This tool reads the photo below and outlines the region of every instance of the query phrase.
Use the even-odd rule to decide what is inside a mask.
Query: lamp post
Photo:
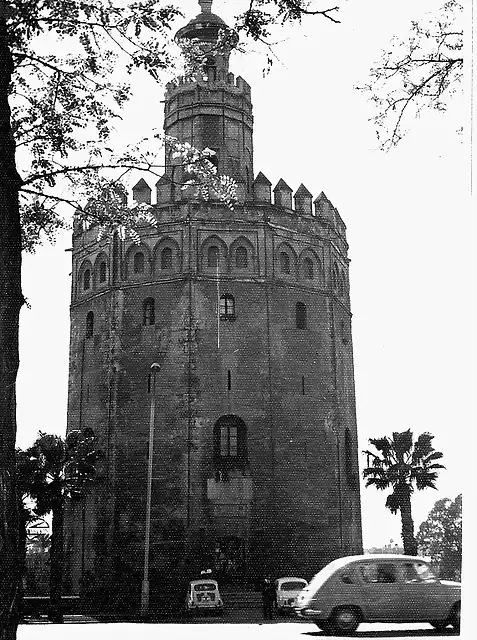
[[[149,434],[148,461],[147,486],[146,512],[145,525],[144,554],[144,567],[141,594],[141,616],[147,615],[149,607],[149,563],[150,541],[151,507],[152,483],[153,461],[154,439],[156,392],[156,374],[161,369],[158,363],[151,364],[151,372],[152,376],[150,391],[151,396],[150,409]]]

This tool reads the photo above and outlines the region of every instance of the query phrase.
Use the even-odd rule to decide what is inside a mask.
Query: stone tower
[[[149,433],[153,409],[154,446],[151,506],[151,581],[212,566],[227,580],[242,580],[267,572],[308,577],[334,557],[360,552],[362,547],[346,226],[323,192],[315,200],[303,184],[294,193],[282,178],[274,188],[263,173],[254,174],[252,104],[249,84],[229,72],[229,51],[213,48],[224,22],[211,11],[212,1],[201,0],[201,13],[178,32],[177,38],[197,40],[207,54],[205,73],[168,85],[165,98],[165,132],[200,148],[213,148],[219,173],[232,175],[238,183],[239,202],[232,211],[216,200],[199,200],[191,190],[180,190],[181,168],[166,154],[165,174],[156,184],[156,228],[146,224],[138,229],[142,244],[97,238],[97,230],[74,230],[68,430],[92,427],[106,453],[101,482],[83,503],[72,505],[67,516],[66,557],[71,588],[76,591],[86,570],[101,576],[119,569],[140,577],[143,564]],[[151,203],[151,187],[141,179],[133,189],[135,201]],[[153,362],[161,367],[151,372]]]

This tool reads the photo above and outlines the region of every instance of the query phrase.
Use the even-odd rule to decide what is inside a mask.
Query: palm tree
[[[363,476],[366,480],[366,486],[374,485],[378,490],[392,489],[386,500],[386,507],[395,515],[399,510],[401,517],[404,554],[417,555],[417,544],[414,534],[414,527],[411,508],[411,496],[415,489],[420,490],[428,488],[435,488],[435,482],[438,476],[438,469],[446,468],[435,461],[442,458],[443,454],[435,450],[431,443],[434,436],[427,432],[421,434],[414,443],[411,429],[403,432],[393,432],[392,438],[386,437],[374,439],[369,439],[369,443],[374,446],[378,453],[367,450],[363,452],[367,457],[367,467],[363,472]]]
[[[40,517],[52,512],[52,529],[50,555],[50,620],[62,622],[61,601],[63,562],[64,509],[67,499],[79,500],[84,497],[97,477],[96,464],[103,454],[96,447],[94,433],[90,428],[82,431],[71,431],[64,440],[59,436],[39,432],[39,436],[33,445],[25,452],[33,466],[28,493],[35,502],[35,514]]]

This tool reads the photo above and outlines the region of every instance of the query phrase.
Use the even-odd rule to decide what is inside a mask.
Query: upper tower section
[[[229,71],[230,46],[221,39],[221,31],[227,29],[225,22],[211,11],[212,0],[199,0],[201,12],[176,33],[178,43],[194,47],[205,56],[205,65],[191,77],[181,77],[168,84],[166,90],[164,127],[165,133],[202,150],[208,147],[217,153],[214,159],[219,174],[225,174],[234,178],[239,186],[238,192],[239,200],[252,199],[253,171],[253,121],[250,86],[240,77],[235,78]],[[166,156],[166,173],[160,182],[169,181],[177,182],[182,180],[179,167],[175,167],[174,158]],[[177,192],[175,200],[180,197]]]

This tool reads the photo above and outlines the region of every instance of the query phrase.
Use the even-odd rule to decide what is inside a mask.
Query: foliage
[[[430,557],[435,563],[440,565],[440,574],[442,578],[460,579],[460,575],[462,559],[462,493],[453,500],[446,498],[437,501],[425,520],[420,526],[416,537],[421,554]]]
[[[398,144],[407,131],[408,124],[422,113],[424,109],[446,110],[453,95],[460,90],[460,84],[463,77],[463,28],[462,24],[463,6],[456,0],[448,0],[436,14],[426,16],[422,21],[412,21],[409,36],[404,40],[395,37],[391,42],[388,50],[383,52],[381,59],[370,71],[370,81],[364,85],[357,88],[368,95],[374,106],[376,114],[372,119],[377,128],[376,132],[381,148],[387,150]]]
[[[97,447],[94,434],[90,428],[82,431],[71,431],[64,440],[59,436],[40,432],[36,442],[25,452],[30,459],[32,467],[31,482],[28,488],[28,493],[35,503],[34,513],[38,516],[43,516],[49,513],[56,507],[62,505],[67,497],[76,500],[82,498],[97,478],[97,465],[104,455]]]
[[[413,442],[413,432],[409,429],[403,432],[393,432],[392,438],[386,437],[368,440],[378,453],[368,450],[363,452],[367,457],[367,467],[363,471],[363,476],[366,480],[366,486],[374,486],[379,490],[392,489],[391,493],[387,496],[385,505],[394,514],[401,512],[402,530],[402,535],[405,552],[415,555],[417,551],[414,535],[414,527],[412,519],[410,498],[415,489],[422,490],[429,488],[435,488],[435,482],[438,476],[438,470],[445,467],[436,461],[443,457],[443,453],[433,450],[432,441],[434,436],[427,432],[422,434]]]

